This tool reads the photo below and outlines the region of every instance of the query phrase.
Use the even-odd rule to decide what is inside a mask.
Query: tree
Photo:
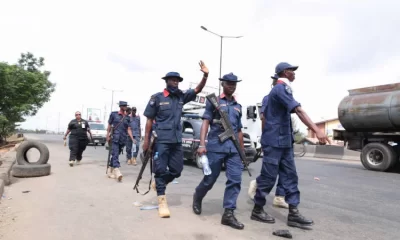
[[[11,133],[15,130],[16,123],[24,121],[26,116],[34,116],[43,105],[50,100],[51,93],[53,93],[56,85],[49,81],[50,71],[41,71],[41,69],[44,65],[44,58],[40,57],[39,59],[35,58],[33,54],[28,52],[27,54],[22,53],[21,57],[18,61],[18,64],[11,65],[4,62],[0,62],[0,117],[0,142]]]
[[[300,141],[304,138],[304,134],[301,132],[300,131],[297,126],[297,121],[293,116],[291,117],[292,127],[293,131],[294,139],[296,143]]]

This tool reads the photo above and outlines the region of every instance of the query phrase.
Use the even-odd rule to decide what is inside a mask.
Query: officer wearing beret
[[[220,121],[221,117],[219,113],[208,100],[206,104],[200,136],[200,145],[197,151],[199,155],[207,154],[211,171],[211,175],[205,175],[203,179],[195,190],[192,207],[195,214],[201,214],[202,208],[202,200],[213,186],[219,176],[223,162],[225,163],[227,181],[224,195],[223,206],[225,210],[221,220],[221,224],[229,226],[236,229],[243,229],[244,225],[237,220],[234,215],[237,200],[241,187],[241,178],[243,169],[243,165],[241,161],[240,156],[231,138],[221,143],[218,135],[225,132]],[[221,109],[229,114],[229,119],[241,145],[244,150],[241,116],[242,116],[242,107],[232,95],[235,92],[237,83],[241,81],[232,73],[224,75],[220,80],[223,88],[223,92],[218,99]],[[210,125],[210,130],[208,134],[208,142],[206,148],[205,139]]]
[[[133,138],[133,142],[132,139],[128,138],[126,148],[127,164],[130,165],[130,164],[137,165],[137,161],[136,160],[139,149],[141,134],[140,117],[136,115],[136,107],[132,107],[128,113],[128,115],[130,119],[130,127]],[[132,149],[134,143],[136,146],[136,151],[132,153]]]
[[[183,79],[178,72],[169,72],[162,78],[166,83],[166,88],[161,92],[152,95],[143,114],[147,117],[143,147],[143,151],[147,150],[149,146],[149,141],[154,119],[157,125],[154,128],[158,137],[155,151],[158,155],[158,159],[154,159],[153,171],[155,175],[155,183],[153,186],[157,192],[159,204],[158,212],[160,217],[165,218],[170,217],[170,213],[165,195],[166,185],[176,178],[180,177],[183,167],[182,133],[181,118],[183,105],[191,101],[195,100],[197,94],[201,92],[206,83],[209,71],[204,63],[200,61],[200,69],[204,74],[202,79],[195,89],[190,89],[186,91],[182,91],[177,87]]]
[[[107,142],[110,142],[110,137],[111,127],[113,127],[113,132],[111,148],[112,148],[112,155],[109,167],[107,170],[107,174],[109,178],[115,178],[119,181],[121,181],[123,176],[120,171],[120,167],[119,156],[126,143],[128,134],[131,139],[133,138],[130,126],[130,121],[129,116],[126,115],[126,111],[128,106],[127,102],[123,101],[119,101],[120,110],[111,112],[108,120],[107,137]]]
[[[288,204],[285,201],[285,189],[283,188],[283,184],[280,177],[279,179],[278,177],[278,183],[276,189],[275,196],[273,202],[274,207],[288,208]],[[263,98],[262,102],[262,106],[260,112],[261,119],[262,125],[262,132],[264,129],[265,119],[263,114],[268,101],[268,95],[267,95]],[[251,199],[253,199],[256,192],[256,180],[252,180],[250,183],[249,190],[249,195]],[[279,77],[276,73],[274,76],[271,76],[272,80],[272,87],[275,86]]]
[[[263,208],[266,202],[266,197],[270,192],[275,184],[278,174],[286,192],[285,199],[289,206],[289,212],[287,222],[288,226],[303,228],[308,228],[313,225],[313,221],[302,216],[297,208],[300,202],[300,193],[298,189],[298,176],[296,170],[294,159],[293,145],[294,141],[291,120],[291,114],[296,113],[302,122],[316,133],[317,138],[323,143],[330,142],[329,138],[315,125],[297,101],[293,98],[291,83],[295,78],[295,71],[299,68],[282,61],[276,67],[275,72],[279,77],[276,84],[269,93],[267,105],[264,112],[264,116],[266,120],[262,134],[261,141],[263,148],[263,162],[261,170],[261,174],[257,177],[257,189],[254,198],[254,207],[251,216],[252,220],[268,223],[274,223],[275,219],[266,213]]]

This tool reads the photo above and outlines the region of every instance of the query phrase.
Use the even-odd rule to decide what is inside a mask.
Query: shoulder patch
[[[156,99],[156,98],[159,93],[157,93],[155,94],[150,97],[149,104],[150,106],[154,106]]]
[[[285,90],[288,94],[292,94],[292,90],[289,86],[285,86]]]

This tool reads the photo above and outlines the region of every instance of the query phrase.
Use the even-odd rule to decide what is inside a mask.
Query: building
[[[325,120],[318,122],[315,123],[320,130],[321,130],[332,140],[333,135],[333,131],[334,129],[338,129],[342,130],[344,129],[340,123],[339,119],[338,118],[335,118],[331,119]],[[307,129],[308,132],[307,137],[309,139],[314,139],[317,141],[315,133],[310,129]],[[340,144],[340,142],[335,141],[336,144]]]

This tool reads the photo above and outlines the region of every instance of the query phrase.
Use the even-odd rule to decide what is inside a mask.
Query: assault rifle
[[[111,164],[112,150],[112,144],[113,146],[112,141],[114,128],[115,127],[111,126],[110,135],[110,141],[108,143],[108,156],[107,163],[106,174],[107,172],[107,171]]]
[[[150,178],[149,187],[148,191],[140,195],[145,195],[149,192],[151,188],[152,178],[153,158],[154,153],[153,155],[156,139],[157,141],[157,135],[155,131],[152,131],[152,134],[150,140],[149,147],[146,151],[141,153],[140,156],[142,164],[141,168],[140,170],[133,189],[137,191],[137,193],[140,193],[138,188],[139,186],[139,182],[142,178],[142,176],[148,162],[150,161]]]
[[[247,163],[245,154],[239,143],[234,131],[232,125],[226,112],[221,110],[216,95],[213,93],[206,96],[207,100],[211,103],[221,116],[221,117],[220,121],[225,131],[218,136],[221,142],[223,142],[230,138],[234,144],[239,154],[241,159],[244,166],[244,169],[248,171],[250,177],[252,176],[248,168],[248,164]]]

